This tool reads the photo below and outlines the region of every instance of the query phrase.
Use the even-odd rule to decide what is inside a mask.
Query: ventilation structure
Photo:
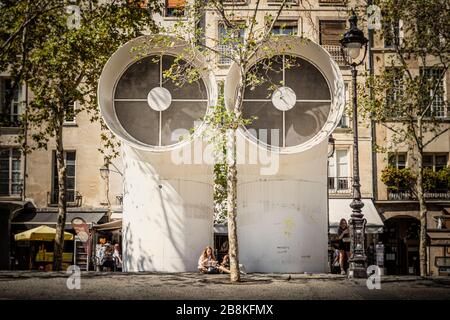
[[[202,71],[199,79],[190,83],[183,80],[176,82],[169,77],[164,76],[174,64],[175,57],[184,54],[185,44],[180,40],[173,39],[172,46],[167,46],[167,37],[162,40],[148,37],[142,37],[133,40],[126,44],[113,55],[105,66],[99,84],[99,100],[102,114],[109,128],[123,140],[136,147],[147,150],[158,151],[170,150],[188,141],[189,131],[198,128],[195,136],[202,127],[201,120],[207,112],[209,106],[215,103],[216,97],[216,85],[213,75],[205,68],[205,64],[200,54],[192,51],[185,59],[177,62],[180,68],[188,68],[193,66]],[[148,43],[153,41],[152,46],[148,48]]]
[[[327,166],[328,136],[338,124],[345,105],[344,84],[339,67],[321,46],[309,40],[291,36],[281,36],[276,38],[255,55],[249,70],[261,84],[252,88],[250,83],[244,92],[242,110],[243,118],[254,119],[249,125],[240,128],[238,138],[244,138],[246,147],[245,155],[258,151],[259,166],[269,173],[263,176],[256,166],[245,164],[238,167],[237,222],[240,260],[250,272],[325,272],[327,268],[327,220]],[[240,78],[239,68],[235,64],[230,67],[225,86],[225,101],[228,108],[235,108],[237,85]]]
[[[204,126],[201,120],[217,100],[217,85],[214,77],[200,53],[188,48],[186,42],[167,36],[147,36],[131,40],[115,52],[104,67],[99,83],[98,99],[103,118],[112,132],[122,140],[123,181],[124,187],[122,229],[123,267],[125,271],[147,271],[170,272],[196,271],[198,256],[205,246],[212,242],[212,204],[212,167],[207,165],[194,165],[174,161],[173,156],[192,148],[199,139]],[[185,71],[192,67],[201,73],[197,81],[190,82],[163,76],[174,66],[174,59],[182,57],[175,65]]]
[[[268,47],[278,49],[267,52],[260,51],[256,56],[249,71],[253,73],[262,83],[253,87],[247,87],[244,94],[244,102],[242,108],[243,116],[248,119],[255,118],[247,127],[241,128],[241,132],[253,142],[281,153],[297,153],[306,150],[322,141],[333,131],[342,115],[345,102],[344,93],[344,85],[339,68],[326,51],[317,44],[309,40],[290,36],[276,37]],[[225,86],[226,102],[229,109],[234,106],[236,87],[240,75],[238,67],[234,64],[230,69]]]

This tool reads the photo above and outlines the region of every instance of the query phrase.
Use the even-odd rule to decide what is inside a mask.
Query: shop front
[[[15,244],[14,248],[15,264],[15,269],[20,270],[34,270],[51,271],[52,269],[54,258],[54,242],[56,234],[56,229],[43,225],[14,235]],[[73,245],[74,235],[68,232],[64,232],[63,270],[64,270],[73,263]]]
[[[367,265],[377,265],[383,268],[383,251],[384,251],[380,236],[382,234],[384,225],[379,214],[374,205],[373,201],[368,198],[362,199],[364,206],[362,212],[366,221],[366,231],[365,240],[367,259]],[[346,198],[342,198],[340,199],[329,199],[329,252],[329,267],[331,272],[337,272],[333,267],[333,263],[335,256],[335,251],[339,246],[338,230],[341,219],[345,219],[348,224],[352,213],[350,206],[352,199]]]
[[[385,246],[385,261],[386,273],[390,275],[420,275],[419,242],[420,221],[417,219],[410,216],[395,216],[385,221],[385,228],[382,236],[382,240]]]

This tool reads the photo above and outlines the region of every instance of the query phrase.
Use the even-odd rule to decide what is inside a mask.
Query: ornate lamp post
[[[365,230],[366,220],[363,216],[362,211],[363,203],[361,199],[359,168],[357,105],[357,67],[363,63],[367,52],[367,45],[368,41],[365,37],[363,32],[357,26],[357,16],[353,10],[352,15],[349,19],[350,25],[350,29],[345,33],[340,41],[342,53],[346,62],[351,68],[353,91],[352,103],[353,115],[352,121],[353,123],[353,182],[352,189],[353,199],[350,206],[352,210],[351,219],[349,220],[351,245],[350,246],[349,271],[348,276],[352,278],[367,278],[366,263],[367,259],[365,251]],[[362,59],[358,60],[361,54],[361,49],[365,50]]]

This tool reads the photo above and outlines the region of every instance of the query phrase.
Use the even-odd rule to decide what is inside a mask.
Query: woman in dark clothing
[[[345,275],[346,273],[345,268],[345,264],[350,255],[350,238],[348,225],[346,220],[344,218],[340,220],[340,222],[338,230],[339,242],[339,251],[340,253],[339,257],[339,261],[341,272],[341,274]]]

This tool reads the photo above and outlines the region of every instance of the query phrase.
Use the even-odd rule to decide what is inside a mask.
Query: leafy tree
[[[390,46],[390,50],[385,55],[385,68],[373,77],[368,77],[366,84],[373,89],[375,100],[366,93],[362,93],[362,103],[369,116],[381,126],[385,127],[391,134],[390,144],[386,148],[396,150],[400,144],[407,146],[411,152],[414,165],[410,168],[413,175],[418,178],[414,181],[420,208],[420,275],[425,276],[427,272],[426,229],[427,203],[425,197],[425,189],[423,161],[423,154],[427,147],[450,129],[449,125],[445,123],[444,117],[449,111],[448,104],[443,97],[443,78],[448,70],[450,59],[450,3],[445,0],[381,0],[374,2],[380,6],[382,13],[382,29],[380,34]]]
[[[157,7],[156,1],[147,3],[147,9],[142,8],[142,1],[133,0],[109,1],[92,0],[66,1],[61,0],[43,1],[22,1],[1,1],[2,20],[8,22],[0,27],[1,44],[0,66],[4,69],[8,68],[19,83],[26,82],[35,97],[26,108],[24,125],[33,140],[26,147],[26,152],[41,148],[46,148],[50,140],[54,140],[56,144],[56,154],[58,173],[58,215],[54,254],[54,270],[61,270],[67,206],[66,179],[66,168],[63,139],[63,125],[65,118],[84,111],[90,113],[92,122],[100,120],[96,103],[97,83],[104,64],[114,51],[123,43],[139,35],[146,28],[150,31],[155,29],[151,14]],[[107,134],[103,134],[102,138],[108,148],[114,145]],[[77,100],[77,109],[71,106]]]

